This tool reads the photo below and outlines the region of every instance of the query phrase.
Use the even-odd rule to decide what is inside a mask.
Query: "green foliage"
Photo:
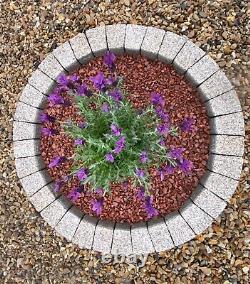
[[[87,168],[89,171],[88,177],[81,183],[89,183],[93,189],[103,188],[106,193],[110,190],[110,183],[126,181],[128,177],[132,177],[132,179],[136,185],[143,186],[147,192],[150,190],[150,182],[148,176],[148,172],[149,167],[156,166],[158,169],[162,164],[167,162],[172,165],[175,165],[174,160],[167,156],[167,148],[160,145],[160,141],[161,137],[157,131],[157,125],[161,123],[160,119],[156,114],[152,105],[143,110],[138,111],[132,105],[127,98],[126,92],[123,88],[121,78],[116,88],[121,91],[123,98],[120,102],[116,102],[109,94],[109,90],[97,92],[91,96],[78,96],[74,94],[75,101],[78,107],[80,113],[86,123],[86,127],[82,129],[76,124],[68,125],[64,125],[65,131],[74,139],[82,139],[85,141],[84,145],[76,146],[75,150],[74,161],[72,172],[74,174],[81,168]],[[121,137],[112,135],[111,128],[111,124],[115,124],[121,128],[121,136],[126,137],[126,143],[124,149],[117,155],[114,154],[114,162],[106,161],[105,155],[114,151],[116,141]],[[140,161],[140,156],[143,151],[146,151],[148,155],[148,160],[145,164]],[[135,173],[136,169],[143,169],[146,173],[144,177],[139,178]],[[101,107],[104,103],[109,105],[109,112],[104,112]],[[177,135],[177,129],[171,128],[172,135]]]

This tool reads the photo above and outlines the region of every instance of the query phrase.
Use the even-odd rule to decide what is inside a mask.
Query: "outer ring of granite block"
[[[207,171],[206,178],[201,180],[205,188],[199,186],[191,198],[194,204],[186,203],[180,211],[165,216],[165,221],[161,222],[152,220],[147,223],[133,225],[130,231],[126,230],[128,240],[131,236],[132,244],[133,253],[146,253],[168,249],[175,245],[178,246],[193,238],[193,237],[211,224],[211,218],[216,218],[222,211],[226,204],[223,200],[228,200],[236,188],[237,184],[236,180],[223,175],[223,171],[219,170],[220,174]],[[37,209],[46,220],[53,217],[53,205],[61,206],[61,211],[57,218],[57,222],[50,221],[53,227],[57,225],[70,206],[68,202],[61,197],[57,198],[51,191],[51,180],[41,160],[40,156],[34,156],[36,152],[32,152],[32,156],[25,158],[21,157],[16,159],[18,176],[20,177],[23,186],[31,179],[35,177],[39,174],[39,183],[41,188],[31,187],[27,188],[27,193]],[[116,240],[116,233],[114,224],[110,223],[106,226],[105,222],[99,221],[95,218],[85,215],[74,227],[74,232],[67,233],[65,237],[71,240],[82,248],[93,249],[104,253],[108,253],[112,252],[112,241]],[[213,98],[213,108],[216,108],[216,102],[221,100],[228,101],[226,97],[226,92],[230,91],[232,87],[223,72],[220,70],[204,81],[198,88],[204,101]],[[37,116],[33,114],[32,119],[28,118],[22,117],[20,112],[16,114],[17,119],[14,123],[13,140],[23,145],[17,141],[28,139],[32,141],[40,136],[38,132]],[[106,37],[106,33],[102,34],[101,31],[105,31],[105,27],[100,27],[86,31],[86,37],[92,53],[96,56],[103,54],[108,48]],[[41,94],[40,98],[48,93],[55,83],[49,76],[37,69],[28,81],[32,88]],[[136,44],[140,49],[144,39],[146,30],[157,30],[143,26],[131,25],[126,25],[126,31],[130,31],[136,30],[140,35],[140,42]],[[192,213],[196,215],[196,220],[201,209],[202,211],[209,216],[202,220],[203,224],[196,227],[193,219],[190,225],[188,220],[192,217]],[[219,139],[213,141],[213,151],[217,152],[224,155],[220,133],[217,133]],[[133,50],[132,45],[129,41],[133,37],[128,35],[124,40],[125,52],[131,53],[139,53],[140,50]],[[75,57],[75,62],[71,62],[73,65],[78,66],[82,53],[76,58],[76,48],[78,43],[74,45],[72,41],[70,41],[72,50],[70,51],[72,60],[72,51]],[[34,101],[34,96],[30,102],[26,93],[23,102],[29,107],[39,112],[36,108],[39,104]],[[177,56],[187,39],[180,36],[175,36],[175,40],[180,38],[180,43],[174,42],[181,49],[177,51]],[[37,197],[45,190],[48,194],[45,200],[37,200]],[[233,176],[234,178],[239,176],[239,168],[242,163],[242,159],[234,159],[234,162],[239,161],[238,166],[238,171]],[[235,97],[230,102],[237,102],[236,110],[241,111],[237,98]],[[230,193],[226,192],[223,186],[230,182]],[[238,157],[243,155],[242,146],[235,153]],[[22,168],[22,161],[31,165],[26,169]],[[98,237],[99,235],[107,237],[107,244],[103,239]],[[218,182],[224,185],[215,188],[214,184]],[[156,50],[153,57],[161,59]],[[89,59],[83,57],[84,63],[92,58],[89,52]],[[230,134],[235,135],[239,135],[236,129],[234,134],[230,128]],[[167,244],[166,239],[167,231],[170,238]],[[128,249],[124,254],[130,254],[132,249]],[[238,115],[237,119],[243,120],[243,116]],[[243,144],[243,139],[239,139],[238,143]],[[218,118],[225,117],[222,112]],[[164,228],[166,234],[160,234]],[[210,164],[210,170],[213,171],[213,166]],[[162,30],[161,34],[169,34]],[[216,114],[210,121],[216,119]],[[21,132],[20,127],[26,128]],[[220,131],[224,126],[220,124]],[[40,175],[44,175],[44,179],[41,179]],[[101,37],[105,40],[100,43]],[[160,233],[157,234],[157,225]],[[120,42],[117,48],[121,48]],[[182,233],[185,226],[185,234]],[[59,231],[63,235],[63,229]],[[73,205],[71,211],[75,210]],[[220,82],[222,77],[224,82]],[[234,91],[233,96],[237,96]],[[240,135],[245,135],[242,131]],[[217,204],[215,209],[213,204]],[[190,208],[186,211],[185,212],[185,208]],[[195,208],[198,208],[196,213]],[[182,226],[179,225],[181,221]]]

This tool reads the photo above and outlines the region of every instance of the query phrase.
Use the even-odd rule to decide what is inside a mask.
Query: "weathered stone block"
[[[140,223],[132,225],[131,230],[132,243],[133,251],[134,254],[144,254],[154,252],[155,250],[149,234],[146,223]]]
[[[117,223],[115,227],[113,238],[111,253],[113,254],[117,254],[126,255],[132,254],[132,247],[131,238],[130,225],[127,224]]]
[[[39,124],[35,124],[23,122],[15,121],[13,124],[13,141],[15,141],[27,139],[32,139],[39,138],[40,136],[40,126]]]
[[[47,100],[47,97],[40,92],[29,84],[27,84],[23,90],[19,100],[24,103],[33,107],[38,108],[43,108]]]
[[[52,79],[55,80],[60,74],[64,74],[65,72],[64,68],[60,65],[58,61],[52,53],[50,53],[41,63],[38,67],[39,71],[40,70]]]
[[[105,26],[101,26],[94,28],[86,31],[86,35],[92,51],[95,56],[100,56],[104,54],[107,50],[107,46],[106,33]]]
[[[14,150],[14,154],[15,158],[19,158],[26,157],[34,156],[40,154],[40,140],[34,139],[36,140],[31,140],[15,141],[13,144]]]
[[[126,53],[133,54],[139,54],[140,52],[141,46],[146,32],[147,28],[146,26],[142,26],[138,25],[129,24],[127,25],[126,26],[125,47],[125,49]]]
[[[53,89],[55,85],[55,81],[53,80],[38,69],[33,72],[31,77],[28,80],[29,84],[45,95],[49,94],[49,92]]]
[[[108,25],[106,26],[106,30],[108,49],[111,51],[115,53],[120,54],[124,53],[124,45],[125,39],[126,25],[124,24],[117,24],[115,25]]]
[[[74,54],[78,61],[82,64],[84,64],[93,58],[93,55],[85,34],[81,33],[80,33],[70,40],[70,44],[74,53]]]
[[[16,159],[15,162],[16,166],[17,174],[19,178],[22,178],[33,173],[45,168],[45,166],[41,156],[36,156],[32,157],[29,157]]]
[[[37,108],[31,106],[21,102],[18,102],[17,105],[16,111],[14,117],[15,120],[18,121],[35,123],[39,123],[39,117],[41,110]]]
[[[211,135],[210,152],[215,154],[226,155],[243,156],[244,152],[244,137],[242,136],[237,136],[217,135]]]

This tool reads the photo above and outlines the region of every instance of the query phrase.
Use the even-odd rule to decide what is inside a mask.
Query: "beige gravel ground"
[[[1,102],[0,117],[1,136],[0,141],[1,152],[0,159],[0,283],[138,283],[201,283],[224,284],[249,282],[249,270],[247,230],[247,223],[249,215],[247,200],[249,196],[250,110],[249,80],[249,25],[250,7],[248,1],[228,0],[208,1],[204,0],[188,1],[134,1],[130,0],[116,1],[84,1],[76,0],[72,1],[22,0],[14,1],[0,0],[0,98]],[[245,113],[246,127],[246,143],[245,162],[241,180],[237,190],[223,214],[206,232],[179,248],[159,254],[150,254],[143,269],[131,264],[103,264],[98,254],[77,248],[54,234],[52,230],[38,215],[25,196],[17,179],[13,160],[11,131],[16,102],[29,76],[46,54],[56,47],[57,43],[63,42],[87,28],[102,24],[121,23],[119,22],[152,25],[186,35],[210,54],[224,70],[236,87]]]

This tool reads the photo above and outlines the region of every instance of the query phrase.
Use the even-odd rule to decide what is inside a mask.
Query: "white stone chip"
[[[142,254],[154,252],[155,250],[149,234],[146,223],[140,223],[136,224],[133,224],[131,227],[131,233],[132,241],[133,253],[136,254]]]
[[[20,179],[20,182],[23,188],[28,196],[32,195],[40,189],[52,181],[52,180],[46,169],[42,170],[32,174]]]
[[[125,48],[126,53],[133,54],[139,54],[140,52],[141,47],[147,28],[148,27],[144,26],[131,24],[127,24],[129,25],[126,25]]]
[[[174,245],[169,232],[167,228],[167,226],[164,220],[165,219],[160,218],[160,219],[148,221],[148,230],[155,249],[158,252],[164,251],[170,249],[174,247]]]
[[[127,255],[132,254],[133,250],[132,249],[131,237],[130,226],[129,224],[117,223],[115,227],[113,238],[111,253],[114,254],[123,255]]]
[[[171,32],[166,32],[161,46],[158,55],[158,59],[168,64],[171,64],[176,56],[181,49],[185,43],[187,39],[184,37]]]
[[[156,59],[162,43],[165,32],[164,30],[152,27],[148,27],[144,38],[141,47],[141,54],[152,59]]]
[[[194,192],[191,197],[191,198],[196,205],[203,210],[212,217],[216,218],[222,213],[226,206],[226,202],[221,199],[214,194],[213,193],[202,186],[198,186],[198,187]]]
[[[200,234],[212,224],[213,219],[198,207],[191,201],[189,200],[187,200],[180,210],[180,213],[185,220],[193,230],[196,234]]]
[[[84,248],[91,249],[92,247],[93,240],[97,222],[97,219],[93,217],[86,215],[84,215],[84,216],[80,223],[72,240],[72,242],[77,244],[80,248]]]
[[[205,55],[205,52],[189,40],[187,40],[183,47],[174,59],[173,64],[176,70],[181,74],[185,73],[190,67]]]
[[[64,237],[69,241],[71,241],[81,220],[83,216],[83,214],[79,209],[74,206],[70,208],[55,227],[56,232],[60,235]]]
[[[93,55],[85,34],[81,33],[80,33],[70,40],[70,44],[73,50],[74,54],[78,61],[82,64],[84,64],[93,58]]]
[[[105,26],[101,26],[94,28],[86,31],[86,35],[92,51],[95,56],[100,56],[104,54],[107,50],[107,46],[106,33]]]
[[[75,57],[72,49],[71,48],[70,44],[68,41],[57,47],[53,52],[53,54],[63,67],[65,69],[69,72],[80,67],[80,65],[76,58]]]
[[[104,253],[110,253],[113,236],[114,227],[114,223],[108,221],[104,221],[100,220],[97,225],[96,227],[93,244],[93,250],[98,251]]]
[[[181,245],[186,242],[194,238],[195,236],[194,232],[191,229],[180,214],[178,212],[174,212],[169,214],[165,217],[165,220],[172,238],[174,242],[175,246],[177,246]]]
[[[125,37],[126,25],[124,24],[117,24],[115,25],[108,25],[106,26],[106,30],[108,49],[111,51],[115,53],[120,54],[124,53],[124,47]]]

